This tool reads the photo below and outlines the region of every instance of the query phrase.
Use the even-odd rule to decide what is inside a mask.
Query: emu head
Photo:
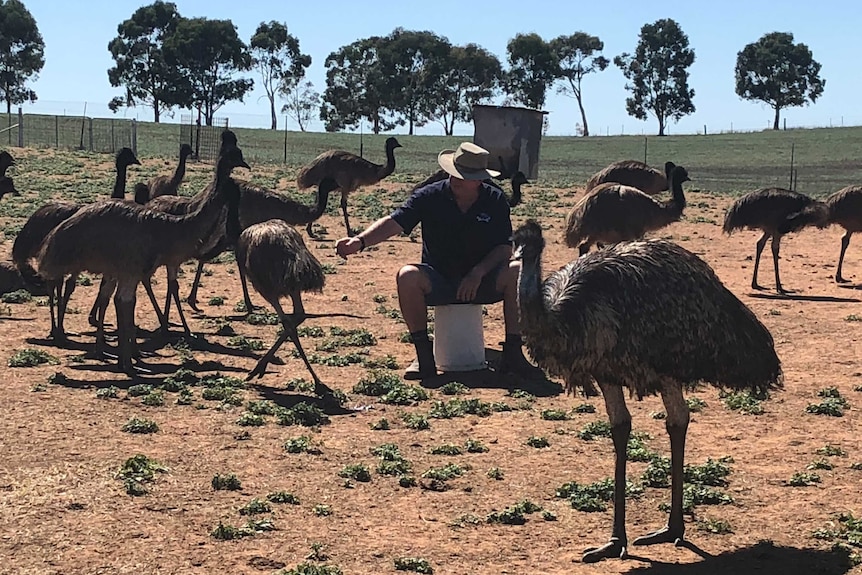
[[[396,148],[403,147],[398,141],[395,137],[388,137],[385,143],[385,146],[387,150],[392,150]]]
[[[517,260],[522,260],[535,261],[539,259],[545,246],[545,242],[543,238],[541,226],[536,220],[529,219],[516,230],[513,235],[514,250],[512,259]]]
[[[681,184],[684,182],[691,181],[687,171],[684,167],[680,166],[675,166],[672,170],[669,180],[669,184]]]
[[[237,147],[237,138],[234,132],[226,128],[221,134],[221,149],[223,150],[228,147]]]
[[[520,171],[516,171],[511,177],[511,181],[513,185],[517,184],[519,185],[528,184],[529,181],[524,173]]]
[[[193,154],[193,150],[192,148],[189,144],[185,143],[181,145],[180,150],[180,156],[186,158]]]
[[[127,147],[122,147],[118,153],[116,159],[116,164],[117,168],[126,167],[130,165],[140,165],[140,162],[137,158],[134,153],[131,149]]]

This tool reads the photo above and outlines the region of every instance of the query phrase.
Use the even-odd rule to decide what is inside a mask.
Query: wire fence
[[[187,143],[191,146],[195,158],[201,161],[213,162],[217,160],[221,142],[221,132],[229,127],[229,118],[214,118],[211,125],[202,125],[200,117],[194,122],[192,115],[181,115],[179,138],[181,144]]]
[[[19,108],[18,113],[0,115],[0,141],[9,146],[79,150],[104,153],[116,153],[121,147],[129,147],[136,152],[136,121],[108,118],[77,117],[56,115],[26,114]]]

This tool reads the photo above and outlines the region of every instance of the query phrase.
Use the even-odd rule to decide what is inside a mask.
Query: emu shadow
[[[626,573],[629,575],[761,575],[765,573],[795,574],[844,575],[853,567],[848,549],[840,548],[832,550],[806,549],[777,546],[769,541],[761,541],[752,546],[715,555],[710,555],[695,548],[696,552],[703,557],[703,561],[687,564],[652,562],[648,565],[635,567]]]
[[[747,294],[751,297],[760,299],[779,300],[790,300],[815,302],[838,303],[856,303],[862,300],[855,298],[845,298],[833,296],[807,295],[799,295],[790,293],[786,294],[768,293],[758,293],[755,292]]]
[[[257,383],[248,383],[247,387],[258,392],[264,400],[268,400],[280,407],[288,409],[295,407],[299,403],[305,403],[319,407],[326,415],[347,415],[356,413],[356,411],[342,406],[332,405],[321,398],[316,396],[290,392],[285,389],[277,388]]]
[[[511,375],[498,373],[496,369],[502,358],[502,351],[490,348],[485,348],[485,356],[490,368],[482,370],[459,372],[446,372],[435,377],[426,379],[421,382],[422,388],[435,389],[452,382],[459,382],[472,389],[501,389],[509,391],[517,389],[530,393],[537,397],[551,397],[563,394],[565,389],[559,383],[549,379],[543,374],[539,377],[529,379]]]

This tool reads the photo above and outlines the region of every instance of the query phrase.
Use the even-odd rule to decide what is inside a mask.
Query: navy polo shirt
[[[512,227],[508,202],[503,193],[498,189],[483,182],[476,201],[464,214],[458,206],[447,179],[424,186],[416,191],[390,216],[409,234],[417,224],[422,223],[422,263],[428,264],[448,279],[462,278],[493,249],[499,245],[511,245]]]

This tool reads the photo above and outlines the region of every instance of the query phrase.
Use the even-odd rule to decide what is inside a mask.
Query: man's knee
[[[397,285],[400,290],[417,290],[426,293],[430,288],[430,283],[426,275],[421,269],[414,265],[405,265],[398,271],[396,279]]]

